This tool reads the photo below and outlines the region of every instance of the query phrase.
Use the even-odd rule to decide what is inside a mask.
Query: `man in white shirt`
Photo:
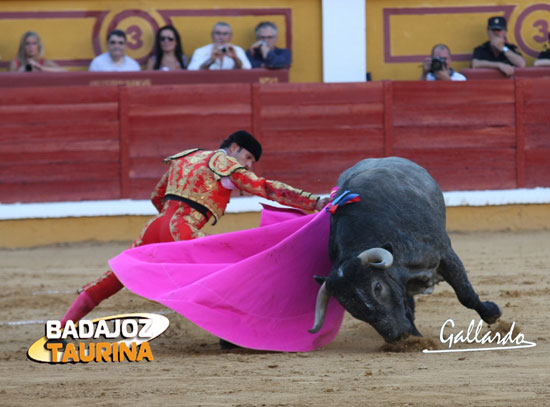
[[[251,69],[251,65],[243,49],[235,45],[231,44],[232,36],[232,27],[227,23],[223,22],[219,22],[213,27],[212,34],[212,43],[198,49],[194,52],[187,70],[204,70]]]
[[[126,44],[126,35],[124,31],[116,29],[109,33],[107,39],[107,46],[108,52],[102,54],[93,59],[89,67],[89,71],[100,72],[140,71],[140,67],[139,63],[125,54]]]
[[[444,44],[436,44],[432,50],[431,57],[426,58],[423,65],[423,71],[420,80],[426,80],[431,81],[440,80],[463,81],[467,80],[465,76],[453,70],[451,66],[452,60],[451,53],[449,47]]]

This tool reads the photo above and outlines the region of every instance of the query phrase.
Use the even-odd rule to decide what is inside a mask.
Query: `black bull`
[[[414,294],[431,293],[435,284],[445,279],[452,287],[463,306],[476,310],[483,320],[491,324],[501,316],[500,308],[493,302],[481,302],[468,279],[464,266],[454,251],[446,231],[446,211],[443,195],[438,185],[425,169],[403,158],[392,157],[379,159],[365,159],[343,173],[338,180],[339,194],[347,190],[360,194],[360,201],[340,206],[331,219],[329,251],[333,266],[328,277],[317,279],[322,285],[318,295],[315,322],[311,332],[316,332],[321,328],[329,298],[333,296],[355,317],[372,325],[388,343],[410,335],[421,336],[414,324]]]

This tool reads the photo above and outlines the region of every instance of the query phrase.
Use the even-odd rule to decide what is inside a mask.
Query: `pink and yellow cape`
[[[147,245],[128,250],[109,261],[118,279],[132,292],[167,306],[213,334],[240,346],[253,349],[281,351],[310,351],[330,343],[338,333],[344,314],[343,308],[332,298],[323,327],[317,334],[308,333],[314,322],[316,297],[320,286],[314,281],[313,275],[327,276],[332,266],[328,254],[328,243],[330,214],[325,211],[307,215],[297,210],[283,210],[266,206],[262,213],[261,226],[253,229],[205,237],[193,240]]]

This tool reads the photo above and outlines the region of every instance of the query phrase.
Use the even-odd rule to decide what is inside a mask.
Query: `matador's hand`
[[[319,211],[325,207],[331,200],[329,197],[324,197],[326,198],[320,198],[317,202],[315,208],[315,210]]]

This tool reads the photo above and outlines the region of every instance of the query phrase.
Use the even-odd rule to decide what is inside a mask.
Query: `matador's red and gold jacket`
[[[236,188],[254,195],[260,196],[286,205],[307,210],[314,210],[319,196],[292,187],[282,182],[267,180],[256,175],[244,167],[235,159],[227,155],[224,150],[212,151],[204,151],[197,149],[183,151],[167,158],[163,161],[171,166],[158,183],[152,194],[152,201],[157,210],[161,211],[165,195],[175,195],[191,200],[204,206],[212,213],[216,221],[223,215],[231,195],[231,189]]]

